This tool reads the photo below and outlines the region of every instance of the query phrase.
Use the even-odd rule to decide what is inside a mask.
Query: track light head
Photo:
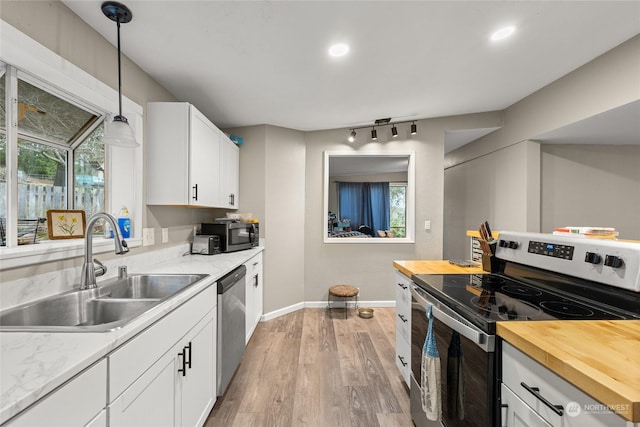
[[[417,132],[417,126],[414,121],[414,123],[412,123],[411,128],[411,132],[410,130],[411,135],[415,135]]]
[[[377,139],[377,132],[374,127],[371,132],[371,139],[374,141],[378,140]]]
[[[355,141],[356,133],[354,129],[352,129],[348,138],[349,143],[350,142],[354,142]]]
[[[398,136],[398,131],[395,125],[394,124],[391,130],[392,134],[392,137],[395,138]]]

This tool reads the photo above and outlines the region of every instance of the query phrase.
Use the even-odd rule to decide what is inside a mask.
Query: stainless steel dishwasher
[[[223,395],[239,364],[245,350],[246,309],[245,304],[245,283],[246,267],[242,265],[218,280],[217,356],[217,396]]]

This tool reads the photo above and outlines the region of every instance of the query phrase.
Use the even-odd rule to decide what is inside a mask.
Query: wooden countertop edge
[[[604,374],[598,375],[598,371],[578,360],[570,354],[561,350],[556,350],[555,355],[517,334],[498,322],[497,327],[498,335],[539,363],[599,401],[607,405],[619,415],[629,421],[636,423],[640,422],[640,392]],[[616,382],[616,391],[606,385],[605,382]],[[621,405],[628,407],[629,411],[620,411]]]
[[[485,274],[480,265],[476,267],[461,267],[456,265],[450,264],[448,260],[397,260],[393,262],[393,266],[403,274],[410,278],[415,274]]]

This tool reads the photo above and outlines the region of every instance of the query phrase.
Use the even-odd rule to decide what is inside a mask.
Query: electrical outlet
[[[143,246],[147,246],[154,245],[155,236],[154,235],[154,228],[143,228]]]
[[[425,231],[426,230],[430,230],[431,228],[431,221],[427,220],[426,220],[424,224]]]
[[[168,228],[162,228],[162,243],[166,243],[169,241],[169,237]]]

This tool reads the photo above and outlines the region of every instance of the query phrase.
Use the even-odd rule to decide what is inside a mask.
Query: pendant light
[[[122,100],[121,77],[121,60],[120,37],[120,23],[129,23],[132,19],[132,12],[124,5],[114,1],[105,1],[101,7],[102,11],[105,16],[117,24],[117,41],[118,63],[118,82],[119,110],[118,115],[114,116],[112,122],[107,126],[102,140],[104,144],[132,148],[139,147],[132,130],[128,123],[127,118],[122,115]]]

